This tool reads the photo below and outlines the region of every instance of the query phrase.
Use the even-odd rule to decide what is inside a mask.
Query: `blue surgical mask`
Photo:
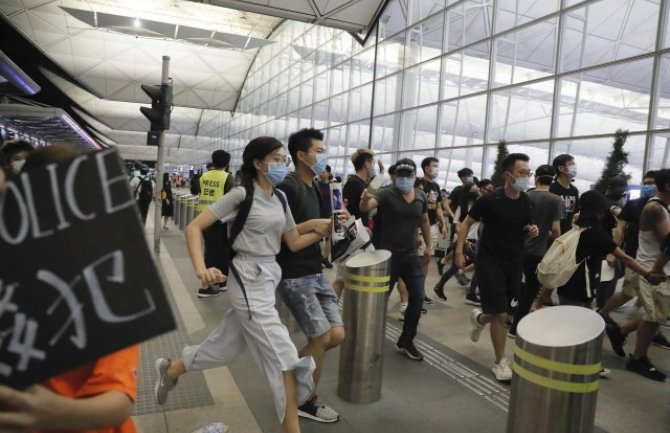
[[[474,182],[474,177],[472,176],[470,176],[466,178],[466,183],[473,184]]]
[[[642,185],[641,190],[641,197],[645,198],[649,198],[654,196],[656,194],[657,190],[656,185],[651,184],[653,185]]]
[[[513,187],[520,192],[525,192],[530,186],[530,178],[528,177],[524,177],[520,178],[516,178]]]
[[[435,179],[439,176],[439,172],[437,171],[431,171],[428,175],[431,179]]]
[[[370,170],[369,174],[370,178],[373,178],[377,176],[378,174],[378,173],[377,169],[373,168],[374,169]]]
[[[272,164],[266,163],[268,167],[268,171],[264,174],[267,180],[271,183],[273,187],[279,184],[283,181],[287,174],[288,169],[286,165],[282,164]]]
[[[577,168],[576,164],[574,165],[568,166],[568,168],[567,172],[570,179],[575,179],[577,175]]]
[[[395,185],[401,192],[406,193],[407,193],[413,190],[414,188],[415,179],[412,177],[397,177],[396,180]]]
[[[328,156],[326,153],[316,154],[316,160],[315,164],[311,166],[311,168],[314,172],[316,175],[320,175],[326,168],[328,164]]]

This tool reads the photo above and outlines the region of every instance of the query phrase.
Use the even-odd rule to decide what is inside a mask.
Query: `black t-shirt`
[[[581,233],[576,252],[576,261],[579,262],[585,259],[585,262],[580,265],[571,278],[566,284],[558,289],[558,294],[576,300],[583,302],[587,302],[594,297],[594,293],[600,282],[600,275],[602,263],[606,256],[614,252],[617,247],[612,238],[608,235],[607,231],[600,226],[596,226],[585,230]],[[587,291],[586,280],[585,263],[589,266],[590,290]]]
[[[416,236],[422,216],[426,211],[426,197],[423,191],[415,189],[415,198],[410,204],[403,198],[401,193],[396,187],[380,188],[375,197],[378,203],[378,209],[375,220],[380,220],[379,226],[379,247],[388,250],[397,255],[418,255],[418,250]]]
[[[463,189],[463,186],[456,186],[451,192],[448,197],[449,202],[450,200],[450,204],[449,206],[453,213],[457,211],[455,210],[459,207],[461,199],[461,193]]]
[[[360,218],[365,226],[367,226],[369,217],[368,213],[364,213],[360,211],[360,201],[362,193],[367,186],[366,182],[358,176],[354,174],[348,179],[343,188],[343,198],[347,203],[347,211],[356,218]]]
[[[277,188],[284,192],[296,225],[309,220],[322,217],[320,206],[320,194],[319,189],[313,182],[311,186],[306,184],[294,173],[290,173]],[[322,273],[321,258],[321,251],[318,243],[314,244],[296,252],[292,252],[283,242],[277,260],[282,270],[282,279],[297,278]]]
[[[492,192],[477,199],[468,213],[474,219],[482,222],[484,227],[480,241],[480,251],[493,258],[509,262],[518,263],[522,261],[524,253],[524,242],[526,238],[524,227],[532,222],[532,203],[527,193],[521,193],[518,199],[511,199],[506,196],[503,188],[498,188]]]
[[[320,213],[323,216],[329,215],[328,216],[332,215],[332,209],[331,194],[330,183],[324,183],[318,182],[320,194],[321,194]]]
[[[572,184],[567,189],[557,182],[553,182],[550,187],[550,192],[551,192],[559,196],[563,201],[563,217],[561,220],[561,233],[565,233],[572,228],[572,221],[575,213],[579,212],[579,190]]]
[[[430,224],[432,225],[437,223],[437,209],[442,203],[440,187],[436,182],[421,179],[423,186],[423,190],[426,195],[427,203],[427,212]]]
[[[628,224],[623,236],[623,248],[626,254],[635,258],[638,247],[639,222],[642,211],[649,198],[639,198],[639,199],[628,201],[624,206],[618,218]]]

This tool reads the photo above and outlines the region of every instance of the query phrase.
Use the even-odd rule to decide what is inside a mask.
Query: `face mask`
[[[466,183],[468,183],[473,184],[474,182],[474,177],[472,176],[470,176],[466,178]]]
[[[576,165],[572,165],[567,167],[567,173],[570,178],[571,179],[572,179],[576,178],[577,172],[577,167]]]
[[[317,154],[316,156],[316,160],[315,164],[311,166],[311,168],[314,172],[316,175],[320,175],[326,168],[328,164],[328,155],[324,153],[322,154]]]
[[[657,188],[656,190],[656,185],[642,185],[641,190],[641,197],[645,198],[649,198],[654,196],[656,194]]]
[[[439,172],[437,171],[433,171],[429,173],[428,174],[431,179],[435,179],[439,176]]]
[[[277,185],[283,181],[287,174],[288,168],[283,164],[267,164],[268,168],[268,172],[264,174],[267,180],[271,183],[273,187]]]
[[[17,160],[12,162],[11,165],[12,168],[15,173],[15,174],[19,174],[26,161],[27,160],[23,159],[21,160]]]
[[[516,190],[520,192],[524,192],[529,188],[530,184],[530,178],[528,177],[524,177],[522,178],[516,178],[514,183],[513,186]]]
[[[373,167],[369,172],[369,177],[372,178],[373,178],[378,175],[378,173],[377,169]]]
[[[398,189],[403,193],[407,193],[413,190],[415,181],[416,180],[412,177],[398,177],[395,184]]]

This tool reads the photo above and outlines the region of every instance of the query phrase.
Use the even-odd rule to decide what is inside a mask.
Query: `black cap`
[[[608,185],[612,188],[622,187],[625,188],[628,186],[627,179],[621,176],[617,176],[610,179]]]
[[[412,160],[408,158],[405,158],[398,160],[396,164],[395,165],[395,169],[396,173],[400,172],[401,171],[413,173],[416,173],[416,165],[413,160]]]
[[[585,219],[602,216],[609,208],[610,204],[603,194],[595,190],[589,190],[581,195],[579,200],[580,210],[580,219]]]

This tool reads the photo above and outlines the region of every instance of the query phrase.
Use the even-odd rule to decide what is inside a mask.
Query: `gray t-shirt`
[[[279,253],[281,245],[281,236],[295,227],[295,223],[289,207],[287,205],[285,213],[281,201],[274,194],[269,196],[255,183],[253,203],[244,227],[233,244],[233,250],[237,252],[257,256],[274,256]],[[244,187],[235,187],[208,208],[221,222],[228,223],[229,232],[233,222],[237,214],[239,205],[244,200],[246,193]],[[277,194],[283,194],[280,190]]]
[[[530,191],[528,194],[533,205],[533,211],[534,221],[538,228],[539,234],[537,237],[528,239],[525,245],[527,254],[533,256],[544,256],[548,247],[548,235],[554,221],[561,220],[563,216],[563,200],[558,196],[548,191]]]

